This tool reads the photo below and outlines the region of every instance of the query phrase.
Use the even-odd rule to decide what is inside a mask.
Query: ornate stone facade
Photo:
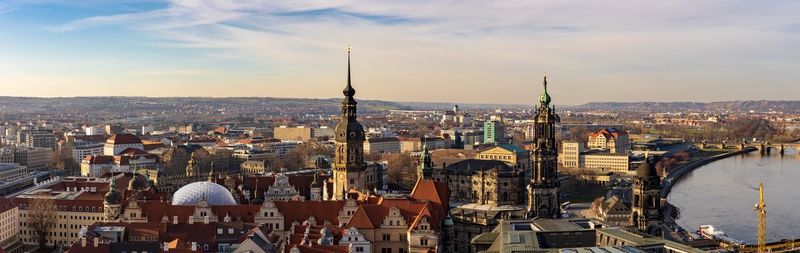
[[[558,150],[555,138],[556,131],[555,124],[559,120],[559,116],[555,112],[555,108],[550,106],[551,99],[547,91],[547,81],[545,76],[543,84],[544,88],[543,92],[539,99],[540,105],[537,109],[534,126],[534,143],[532,159],[533,161],[532,170],[532,177],[528,185],[528,199],[527,216],[530,218],[534,217],[547,218],[560,218],[559,201],[559,190],[560,186],[557,177],[557,162]]]

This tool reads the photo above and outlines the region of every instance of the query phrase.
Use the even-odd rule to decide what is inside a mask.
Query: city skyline
[[[551,92],[567,105],[607,101],[672,101],[793,100],[800,91],[800,86],[794,85],[800,52],[792,46],[800,42],[800,21],[794,15],[800,4],[786,1],[760,2],[642,3],[638,2],[590,3],[572,2],[546,3],[408,2],[368,3],[344,2],[273,2],[251,1],[232,3],[224,1],[87,1],[80,2],[22,1],[0,1],[0,80],[3,96],[120,96],[279,97],[334,98],[345,82],[346,44],[353,44],[353,82],[359,89],[359,98],[371,100],[468,103],[534,104],[541,85],[542,72],[548,72]]]

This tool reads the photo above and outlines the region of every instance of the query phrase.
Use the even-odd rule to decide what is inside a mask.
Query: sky
[[[347,45],[352,45],[352,76],[357,99],[434,102],[536,104],[544,73],[548,75],[548,89],[556,104],[568,105],[608,101],[667,101],[800,100],[800,1],[681,0],[661,1],[556,1],[384,0],[366,1],[144,0],[0,0],[0,96],[191,96],[236,97],[242,96],[323,98],[340,97],[346,80]]]

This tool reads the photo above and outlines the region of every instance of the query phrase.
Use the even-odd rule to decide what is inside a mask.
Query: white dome
[[[175,192],[172,198],[172,205],[197,205],[202,198],[205,197],[209,205],[213,206],[218,205],[236,205],[236,202],[231,193],[224,187],[216,183],[205,181],[200,181],[189,184],[182,187]]]

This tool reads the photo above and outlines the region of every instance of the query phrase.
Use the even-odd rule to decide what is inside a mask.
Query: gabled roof
[[[346,202],[345,200],[338,201],[274,201],[275,206],[279,209],[280,213],[284,216],[284,227],[289,228],[292,222],[296,221],[301,223],[307,220],[310,216],[314,217],[318,224],[315,225],[323,225],[325,220],[326,220],[335,225],[339,225],[338,215],[343,209]]]
[[[358,208],[355,213],[346,226],[347,227],[354,227],[360,229],[372,229],[377,227],[372,223],[372,221],[364,208]]]
[[[438,182],[431,180],[418,179],[416,184],[411,193],[411,197],[418,200],[427,200],[444,207],[444,209],[448,209],[449,199],[449,190],[446,182]]]

